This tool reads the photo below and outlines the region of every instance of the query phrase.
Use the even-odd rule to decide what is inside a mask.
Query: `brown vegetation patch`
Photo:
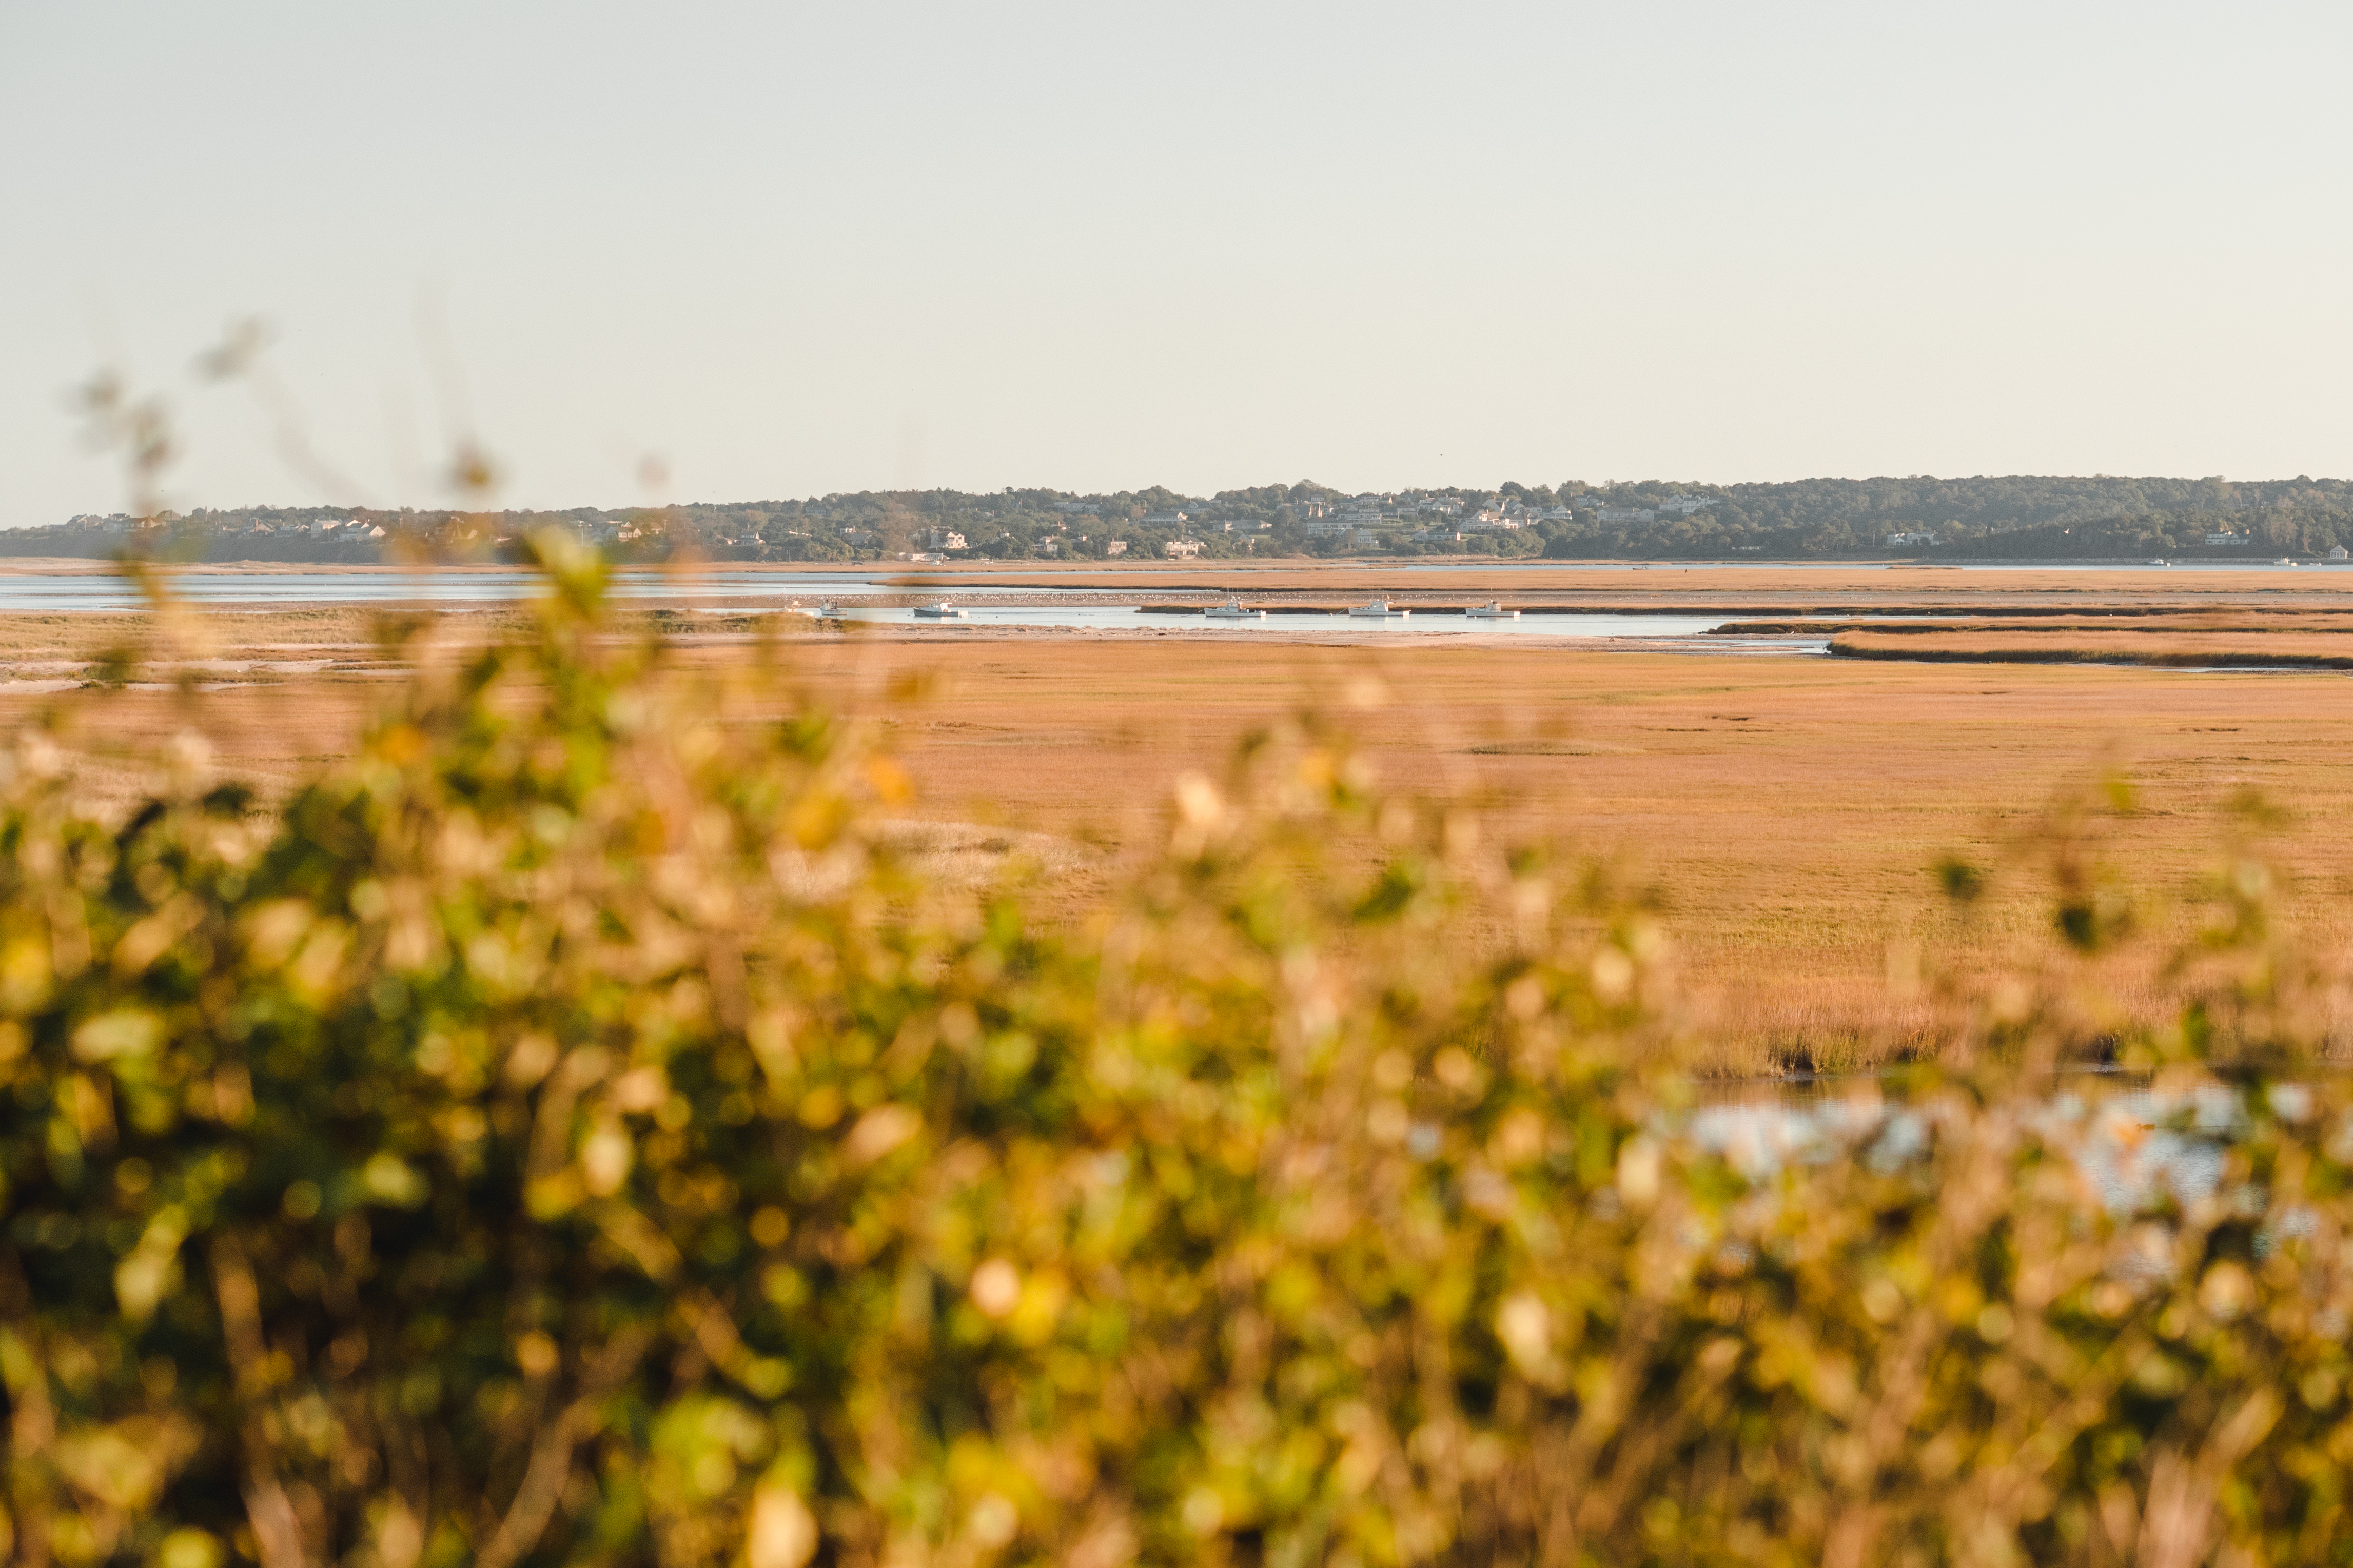
[[[856,720],[883,724],[917,791],[909,813],[949,836],[923,847],[964,882],[1019,862],[1048,887],[1047,907],[1075,921],[1096,909],[1119,859],[1161,842],[1173,781],[1185,772],[1219,773],[1237,742],[1317,700],[1360,727],[1381,779],[1423,799],[1483,802],[1515,829],[1547,835],[1654,893],[1696,1005],[1716,1019],[1722,1069],[1763,1072],[1805,1050],[1819,1062],[1853,1065],[1901,1054],[1915,1026],[1886,994],[1891,951],[1915,952],[1971,973],[1999,973],[2047,943],[2048,886],[2003,854],[2053,795],[2115,770],[2137,782],[2139,804],[2103,852],[2158,900],[2146,914],[2158,922],[2212,861],[2242,793],[2253,788],[2288,810],[2276,848],[2291,883],[2280,909],[2326,949],[2353,948],[2353,843],[2337,829],[2353,807],[2344,738],[2312,717],[2342,693],[2341,676],[2015,666],[1987,689],[1985,671],[1934,663],[1754,658],[1527,645],[1327,647],[1298,641],[1018,637],[972,643],[879,636],[790,640],[774,650],[786,680]],[[207,617],[223,659],[247,659],[217,691],[135,690],[99,710],[100,692],[49,692],[33,679],[0,684],[0,724],[55,719],[121,761],[85,781],[98,798],[130,797],[136,751],[191,723],[202,726],[226,768],[277,794],[348,747],[381,690],[366,612]],[[0,617],[0,647],[88,653],[123,632],[76,617],[79,638]],[[1948,853],[1992,868],[1987,895],[1963,913],[1947,909],[1930,871]],[[691,665],[742,666],[760,654],[748,635],[681,636],[677,657]],[[445,617],[452,638],[486,624],[472,615]]]
[[[1840,632],[1831,640],[1831,654],[1847,658],[2007,664],[2114,664],[2181,668],[2353,668],[2353,638],[2340,633],[2254,627],[2222,631],[2136,627],[2129,629],[1936,630],[1928,628]]]

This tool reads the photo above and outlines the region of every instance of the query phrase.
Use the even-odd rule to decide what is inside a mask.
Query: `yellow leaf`
[[[71,1047],[77,1058],[94,1063],[127,1057],[143,1056],[153,1051],[163,1038],[162,1022],[150,1013],[135,1009],[118,1009],[88,1020],[75,1031]]]
[[[922,1120],[913,1110],[902,1105],[885,1104],[867,1112],[854,1124],[843,1145],[843,1155],[853,1164],[868,1164],[884,1156],[912,1139],[922,1127]]]
[[[765,1481],[754,1490],[747,1544],[748,1568],[804,1568],[815,1553],[819,1541],[816,1520],[797,1492],[776,1481]]]

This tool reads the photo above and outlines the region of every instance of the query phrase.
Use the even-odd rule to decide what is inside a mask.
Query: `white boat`
[[[917,618],[934,619],[963,618],[967,614],[964,609],[954,607],[946,599],[934,603],[915,607],[913,613]]]
[[[1247,608],[1240,605],[1239,599],[1235,597],[1229,600],[1225,605],[1209,606],[1204,613],[1208,618],[1220,619],[1236,619],[1264,618],[1265,611]]]
[[[1392,608],[1386,597],[1377,597],[1362,605],[1351,607],[1346,614],[1353,617],[1377,618],[1403,617],[1410,615],[1410,610]]]
[[[1472,618],[1495,619],[1518,619],[1521,613],[1515,609],[1507,609],[1500,605],[1500,601],[1492,601],[1487,604],[1469,607],[1465,612],[1466,616]]]
[[[2275,565],[2284,566],[2291,566],[2295,563],[2291,558],[2282,557],[2274,562]]]

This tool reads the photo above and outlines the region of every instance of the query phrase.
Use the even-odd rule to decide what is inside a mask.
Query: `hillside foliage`
[[[1170,540],[1191,539],[1209,559],[1358,552],[1548,555],[1561,559],[1834,559],[1886,555],[1889,533],[1934,533],[1933,557],[1957,559],[2263,559],[2353,545],[2353,484],[2329,479],[2232,482],[2216,479],[2001,477],[1918,477],[1707,485],[1651,481],[1443,489],[1361,499],[1378,511],[1373,545],[1313,528],[1314,507],[1346,504],[1345,493],[1306,480],[1189,497],[1158,487],[1081,497],[1046,489],[883,491],[735,503],[493,511],[249,506],[163,515],[143,524],[126,514],[0,532],[0,554],[112,557],[129,546],[161,560],[354,563],[529,558],[529,539],[549,526],[565,529],[617,563],[656,563],[685,555],[723,561],[849,563],[924,553],[954,560],[1101,560],[1158,556]],[[1452,537],[1439,499],[1469,510],[1516,504],[1549,514],[1521,531]],[[1709,503],[1688,513],[1657,509],[1677,499]],[[2228,532],[2243,542],[2209,547],[2208,535]]]
[[[423,657],[353,755],[264,815],[190,736],[160,763],[153,799],[119,822],[86,814],[69,755],[38,731],[11,742],[0,824],[0,1365],[7,1404],[5,1529],[16,1563],[74,1565],[984,1565],[1551,1563],[2312,1563],[2348,1557],[2353,1126],[2339,1086],[2290,1077],[2313,1032],[2299,967],[2266,927],[2261,864],[2230,862],[2205,945],[2181,959],[2178,1026],[2106,1046],[2152,1078],[2153,1120],[2048,1070],[2103,1025],[2075,1002],[2007,992],[1965,1007],[1948,1054],[1829,1105],[1795,1143],[1758,1121],[1722,1137],[1676,1075],[1677,1009],[1655,923],[1560,854],[1491,841],[1468,808],[1384,795],[1334,724],[1311,714],[1175,790],[1165,840],[1103,921],[1075,931],[1033,922],[1018,882],[974,897],[895,865],[877,827],[906,786],[871,734],[792,696],[788,666],[700,678],[603,623],[599,563],[552,538],[536,634],[452,661]],[[2053,943],[2063,952],[2131,940],[2127,908],[2059,837]]]

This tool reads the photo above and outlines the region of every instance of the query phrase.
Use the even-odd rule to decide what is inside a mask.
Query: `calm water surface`
[[[909,607],[862,605],[860,596],[909,590],[869,576],[716,571],[675,579],[658,573],[617,573],[610,593],[619,600],[780,601],[807,609],[828,598],[839,601],[841,619],[952,630],[959,626],[1020,626],[1107,629],[1330,632],[1399,636],[1433,633],[1604,637],[1679,637],[1706,632],[1725,616],[1526,615],[1517,620],[1489,621],[1427,611],[1379,619],[1333,614],[1271,614],[1262,619],[1213,620],[1196,615],[1144,614],[1132,605],[964,605],[965,616],[946,621],[919,620]],[[188,573],[173,575],[172,591],[183,603],[276,608],[310,605],[417,603],[482,605],[524,601],[544,591],[535,573],[519,571],[464,573]],[[134,588],[112,575],[10,576],[0,573],[0,611],[43,613],[121,611],[139,608],[143,601]]]

